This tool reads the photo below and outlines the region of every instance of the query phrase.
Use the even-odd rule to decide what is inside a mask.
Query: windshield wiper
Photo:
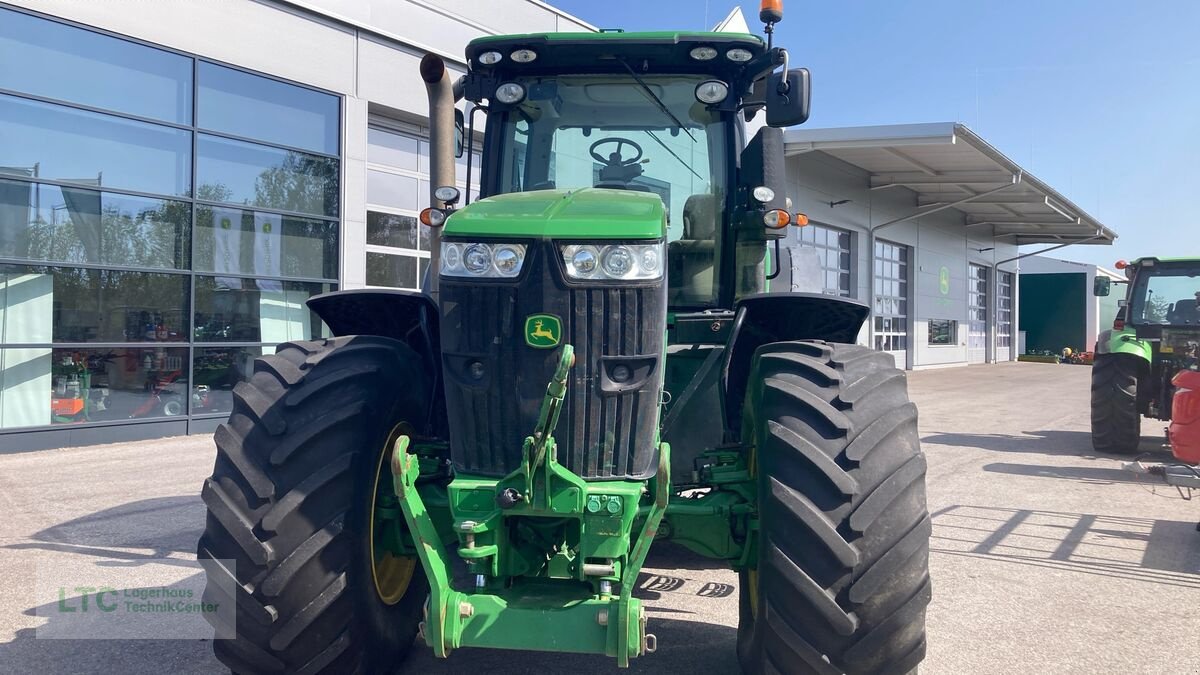
[[[616,60],[622,64],[639,85],[644,93],[658,108],[662,112],[670,118],[678,128],[685,132],[693,142],[697,141],[692,133],[652,90],[632,68],[625,60],[618,58]]]

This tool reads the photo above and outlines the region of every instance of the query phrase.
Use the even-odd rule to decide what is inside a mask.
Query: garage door
[[[909,275],[909,247],[877,239],[874,254],[874,297],[873,301],[874,323],[874,349],[891,353],[898,368],[907,368],[908,333]]]
[[[968,363],[987,363],[988,346],[988,305],[989,295],[988,291],[989,273],[989,268],[981,265],[969,264],[968,291]]]
[[[997,272],[996,347],[996,361],[1000,362],[1012,360],[1014,356],[1012,343],[1013,295],[1014,274],[1010,272]]]

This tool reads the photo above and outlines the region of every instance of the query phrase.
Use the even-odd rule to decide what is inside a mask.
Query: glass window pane
[[[387,165],[393,167],[410,170],[415,172],[420,170],[421,144],[416,138],[406,135],[389,131],[375,127],[370,127],[368,131],[368,143],[367,158],[368,162]]]
[[[18,181],[0,180],[0,256],[38,260],[164,268],[186,268],[191,205],[185,202],[167,201]]]
[[[374,245],[425,250],[429,249],[429,228],[421,225],[416,217],[375,212],[371,211],[367,215],[367,243]]]
[[[188,196],[190,188],[190,156],[191,134],[187,131],[3,95],[0,96],[0,174],[45,178],[97,187],[119,188],[166,195]]]
[[[0,69],[0,88],[187,125],[191,122],[192,59],[184,56],[17,12],[0,9],[0,63],[7,65]]]
[[[274,344],[295,340],[316,339],[327,335],[328,331],[318,317],[305,304],[309,297],[337,289],[335,284],[224,277],[197,276],[195,292],[195,340],[202,342],[259,342]]]
[[[205,200],[236,203],[257,207],[279,209],[337,218],[339,198],[338,160],[204,135],[198,137],[197,182],[197,198]]]
[[[418,180],[412,177],[371,170],[367,171],[367,200],[369,204],[391,208],[413,211],[419,211]]]
[[[335,279],[337,275],[338,253],[338,227],[336,222],[313,220],[236,208],[199,205],[197,211],[195,269],[199,271],[250,275],[321,278]]]
[[[253,373],[253,363],[257,357],[275,352],[273,347],[206,347],[195,349],[192,376],[195,389],[192,414],[228,413],[232,410],[233,400],[232,389],[240,382],[248,380]]]
[[[197,127],[328,154],[337,154],[339,143],[339,100],[335,96],[201,61],[198,65]]]
[[[0,428],[8,428],[181,416],[187,413],[189,391],[186,368],[188,352],[186,347],[157,347],[142,348],[2,348],[0,355]]]
[[[392,255],[370,252],[366,252],[366,281],[367,285],[415,289],[417,285],[418,264],[416,256]]]
[[[173,342],[186,340],[188,295],[186,275],[61,267],[0,265],[0,340],[5,344],[60,342]]]

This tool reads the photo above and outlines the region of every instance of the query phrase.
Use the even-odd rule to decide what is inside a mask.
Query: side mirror
[[[466,131],[465,133],[465,117],[463,112],[457,108],[454,110],[455,128],[455,158],[462,158],[464,154]]]
[[[1093,282],[1093,295],[1099,297],[1105,297],[1110,295],[1112,282],[1108,277],[1096,276]]]
[[[786,127],[801,124],[809,118],[811,85],[809,72],[805,67],[771,74],[768,78],[765,92],[766,118],[767,125],[773,127]]]

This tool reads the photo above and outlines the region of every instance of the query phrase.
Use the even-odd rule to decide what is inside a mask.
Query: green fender
[[[1144,360],[1148,363],[1152,362],[1152,348],[1150,342],[1138,339],[1134,330],[1130,329],[1122,330],[1105,330],[1098,337],[1095,353],[1097,356],[1107,354],[1126,354],[1138,357]]]

